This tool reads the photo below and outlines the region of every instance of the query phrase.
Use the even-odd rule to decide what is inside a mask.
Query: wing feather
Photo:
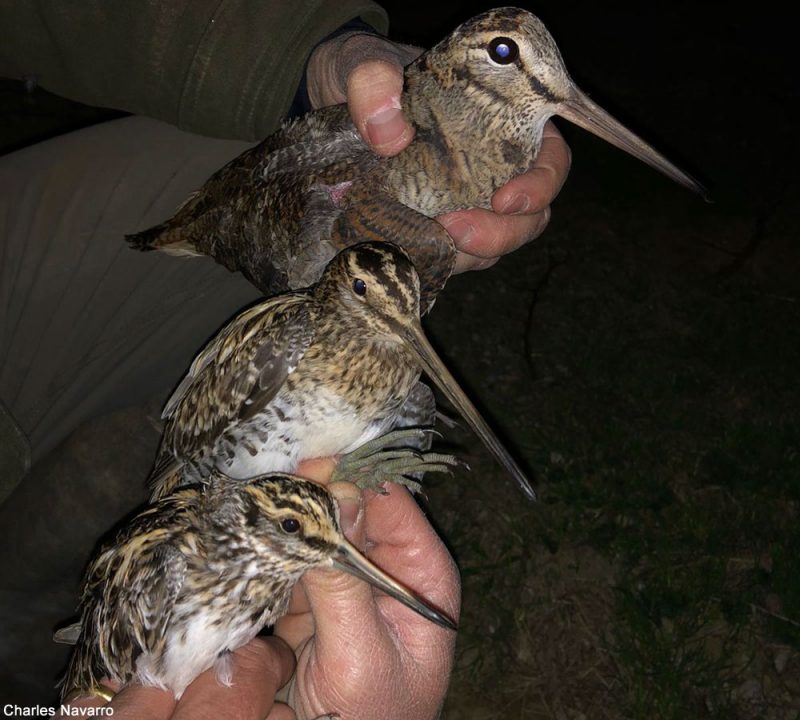
[[[152,477],[157,485],[159,471],[174,468],[174,461],[187,462],[210,450],[224,433],[240,422],[248,420],[269,404],[301,360],[313,338],[312,306],[309,293],[302,291],[269,299],[240,314],[213,339],[194,360],[189,371],[167,402],[162,416],[166,421],[159,457]]]

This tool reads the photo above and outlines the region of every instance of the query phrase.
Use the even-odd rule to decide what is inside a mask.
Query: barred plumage
[[[432,217],[465,207],[489,207],[493,192],[532,164],[540,148],[544,124],[553,114],[562,116],[637,157],[685,186],[704,193],[699,185],[592,102],[570,79],[554,40],[539,19],[521,8],[499,8],[482,14],[465,23],[406,68],[402,108],[417,130],[413,143],[396,157],[378,158],[361,140],[344,105],[321,109],[292,122],[221,169],[165,224],[128,238],[138,249],[160,249],[171,254],[208,254],[232,270],[239,270],[267,294],[305,286],[315,281],[334,254],[344,246],[367,240],[389,240],[407,249],[422,277],[422,308],[426,311],[455,268],[455,246],[446,231]]]

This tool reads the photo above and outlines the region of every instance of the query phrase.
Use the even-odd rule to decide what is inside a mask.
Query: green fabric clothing
[[[113,108],[164,120],[182,129],[214,137],[259,140],[273,132],[292,101],[310,51],[321,39],[357,16],[383,33],[389,25],[384,10],[367,0],[268,2],[264,0],[68,0],[0,0],[0,76],[32,79],[47,90],[91,105]]]

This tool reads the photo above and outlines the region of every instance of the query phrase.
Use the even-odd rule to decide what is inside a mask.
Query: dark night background
[[[558,122],[573,151],[573,168],[544,236],[487,272],[453,278],[428,322],[431,336],[465,386],[535,477],[543,500],[537,507],[524,507],[512,486],[465,430],[446,434],[474,469],[453,479],[430,478],[425,505],[458,559],[464,579],[464,613],[454,679],[445,718],[800,718],[800,324],[798,165],[798,85],[795,23],[766,4],[752,4],[746,12],[727,4],[543,2],[527,6],[548,25],[577,84],[605,108],[708,187],[711,205],[587,133]],[[0,85],[0,151],[112,115],[3,81]],[[429,47],[459,23],[492,4],[429,5],[423,13],[389,1],[392,38]],[[133,409],[88,429],[89,436],[60,451],[63,457],[106,435],[127,441],[145,411]],[[154,440],[132,451],[145,473]]]

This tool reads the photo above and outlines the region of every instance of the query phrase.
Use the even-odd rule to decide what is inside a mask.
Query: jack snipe
[[[91,694],[106,678],[124,685],[134,681],[172,691],[178,699],[196,676],[213,665],[222,683],[230,684],[228,653],[250,641],[264,627],[272,624],[287,611],[292,588],[306,570],[319,567],[337,568],[358,576],[443,628],[455,630],[455,623],[377,568],[346,540],[339,526],[338,506],[325,488],[289,475],[274,473],[237,483],[214,472],[205,485],[186,486],[144,509],[122,528],[111,543],[102,548],[88,567],[83,586],[80,622],[56,632],[55,640],[76,644],[63,684],[64,697],[76,692]]]

